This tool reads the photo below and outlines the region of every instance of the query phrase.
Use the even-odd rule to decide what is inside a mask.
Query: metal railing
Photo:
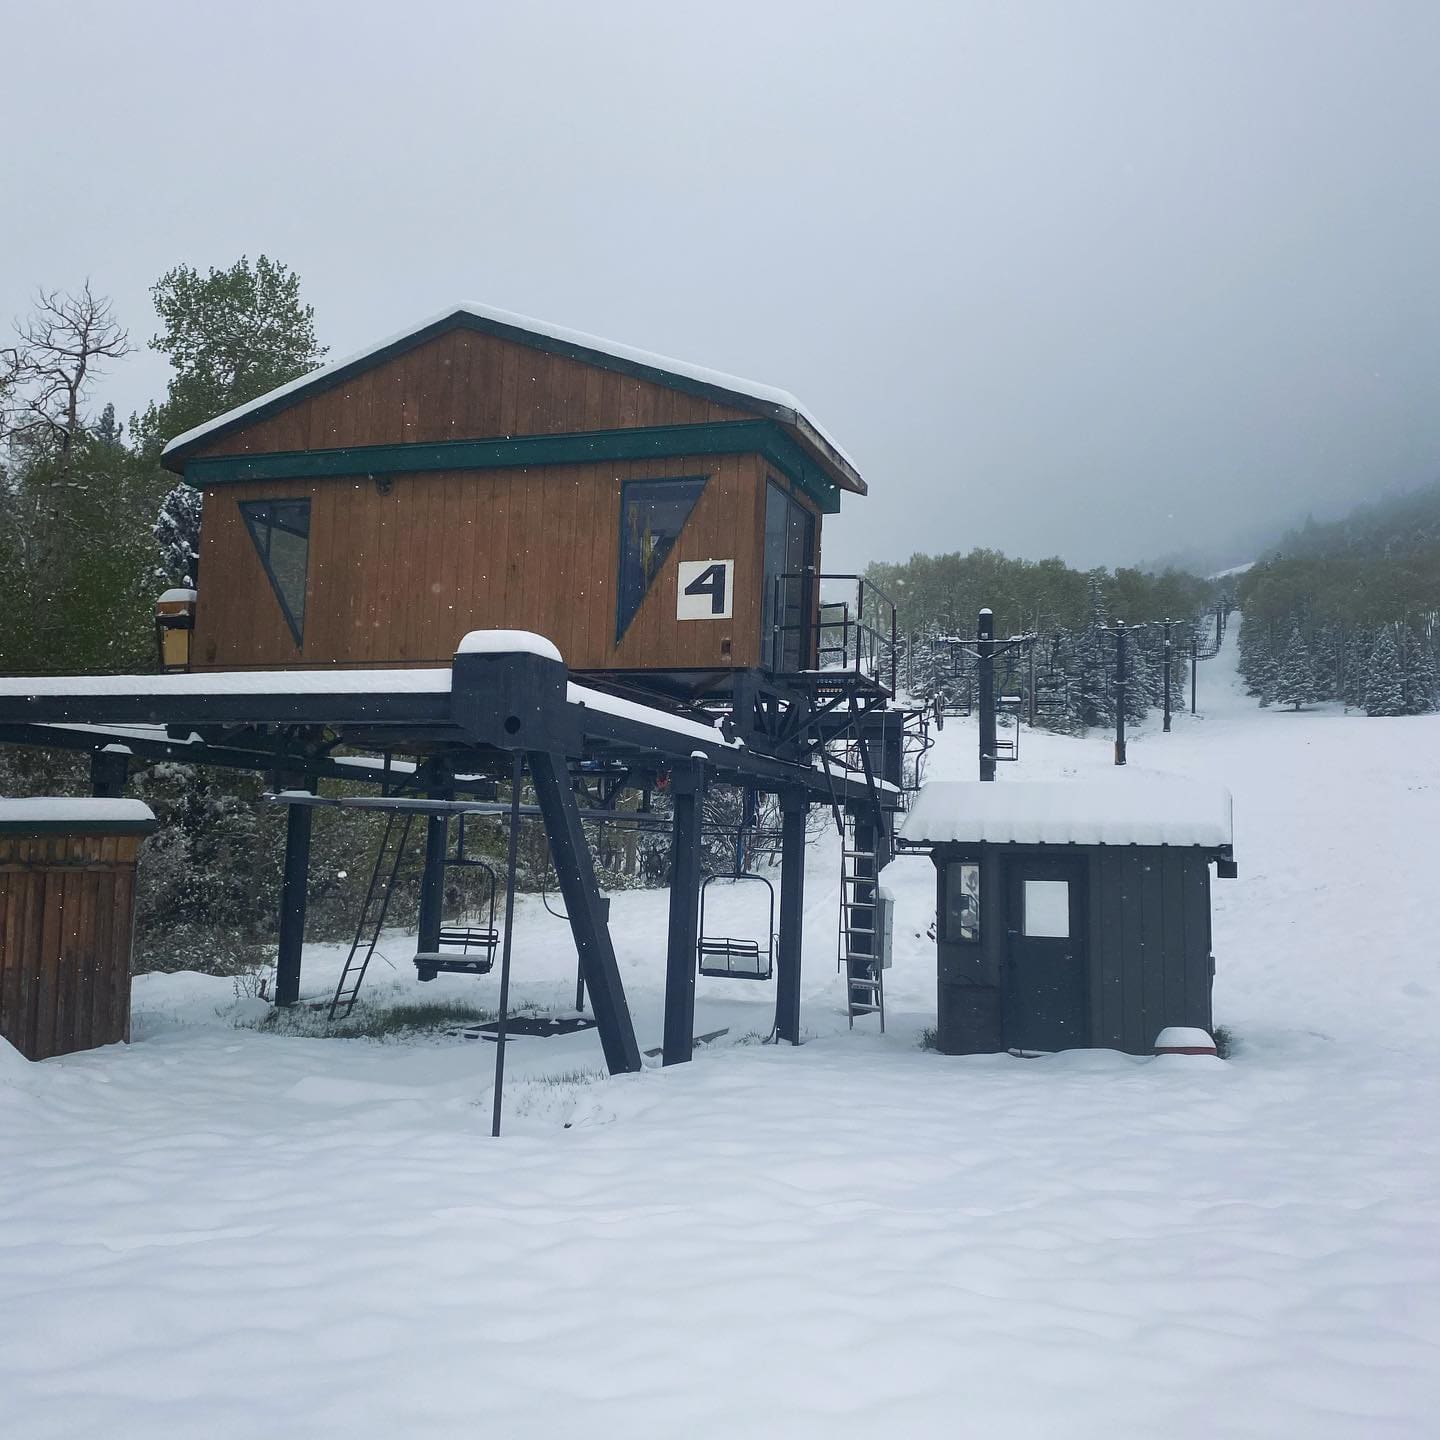
[[[883,592],[859,574],[826,574],[807,570],[776,575],[771,600],[770,669],[778,673],[821,672],[829,674],[851,673],[896,694],[900,648],[896,606]]]

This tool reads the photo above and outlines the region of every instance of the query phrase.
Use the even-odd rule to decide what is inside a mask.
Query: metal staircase
[[[345,1018],[352,1011],[383,928],[414,819],[414,812],[389,811],[352,943],[328,1012],[328,1019]]]

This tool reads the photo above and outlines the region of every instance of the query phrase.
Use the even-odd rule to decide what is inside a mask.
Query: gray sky
[[[95,282],[140,342],[154,331],[147,286],[179,260],[203,267],[265,252],[297,268],[331,354],[344,354],[463,298],[498,305],[792,389],[856,456],[873,492],[826,526],[827,569],[977,545],[1114,565],[1201,545],[1238,561],[1231,539],[1440,475],[1440,3],[1106,0],[1089,3],[653,4],[224,3],[38,5],[1,0],[0,318],[24,312],[33,288]],[[145,351],[116,367],[97,394],[126,413],[164,391],[165,361]]]

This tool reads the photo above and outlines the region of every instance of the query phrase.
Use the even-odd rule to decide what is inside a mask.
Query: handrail
[[[880,685],[893,695],[898,689],[899,648],[898,609],[887,595],[859,573],[823,572],[807,569],[782,573],[774,577],[770,647],[771,670],[781,673],[818,669],[850,672]],[[823,599],[822,585],[854,585],[853,597]],[[826,664],[826,656],[838,657],[838,664]]]

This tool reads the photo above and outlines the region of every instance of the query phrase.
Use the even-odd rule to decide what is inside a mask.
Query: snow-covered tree
[[[1404,714],[1427,714],[1435,709],[1437,688],[1440,688],[1440,678],[1434,654],[1417,627],[1407,625],[1401,653],[1404,700]]]
[[[1405,713],[1405,694],[1402,673],[1401,656],[1392,626],[1380,627],[1367,665],[1364,704],[1368,716],[1397,716]]]
[[[182,482],[173,487],[164,499],[153,527],[153,533],[160,550],[162,574],[173,584],[193,587],[198,582],[198,569],[202,492]]]
[[[1151,702],[1152,670],[1144,642],[1144,631],[1127,631],[1125,642],[1127,649],[1127,680],[1125,692],[1125,707],[1127,723],[1138,724],[1146,718]]]
[[[1088,624],[1075,649],[1078,674],[1080,722],[1084,727],[1113,725],[1114,721],[1114,641],[1107,631],[1108,615],[1103,588],[1097,575],[1091,574],[1087,579],[1089,614]]]
[[[1297,625],[1292,631],[1274,683],[1274,698],[1279,704],[1292,706],[1297,711],[1305,704],[1313,703],[1315,696],[1315,680],[1310,656]]]

